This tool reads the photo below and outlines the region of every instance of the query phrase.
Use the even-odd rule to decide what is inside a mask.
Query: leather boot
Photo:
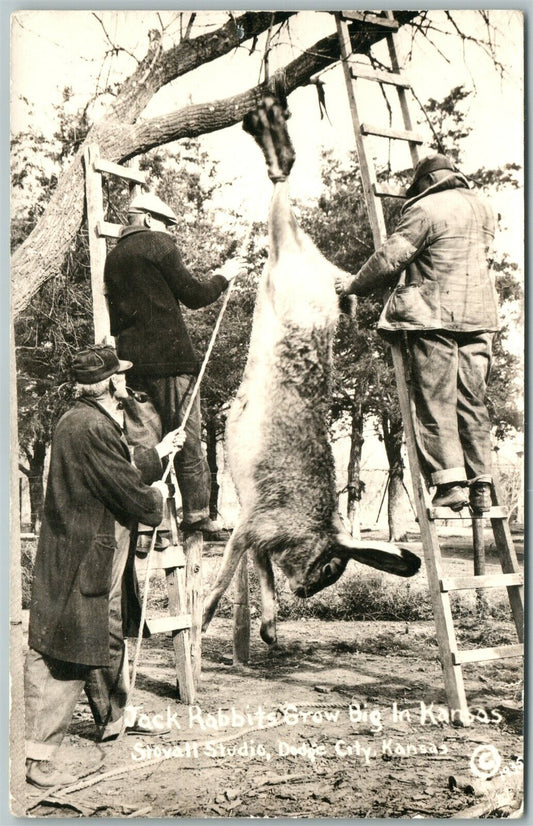
[[[436,491],[433,497],[432,502],[433,507],[449,507],[454,511],[459,511],[468,504],[468,495],[464,485],[456,483],[437,485]]]
[[[74,784],[78,779],[76,776],[57,768],[48,760],[42,760],[26,759],[26,778],[27,782],[41,789],[46,789],[54,787],[62,787]]]

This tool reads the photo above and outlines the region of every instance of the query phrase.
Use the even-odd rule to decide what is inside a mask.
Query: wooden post
[[[179,698],[183,703],[190,704],[194,703],[196,699],[196,692],[192,668],[191,654],[190,633],[188,629],[173,631],[173,645],[176,661],[176,673]],[[185,568],[177,567],[165,571],[169,606],[169,611],[172,616],[179,616],[185,614],[187,599],[185,584]]]
[[[239,564],[235,577],[234,605],[233,624],[233,664],[247,664],[249,660],[250,636],[249,584],[248,581],[248,561],[246,553]]]
[[[178,617],[187,613],[189,602],[187,591],[186,572],[187,565],[183,550],[179,544],[179,539],[176,506],[175,498],[171,497],[167,500],[167,512],[170,524],[172,545],[182,559],[177,567],[165,570],[170,616]],[[193,704],[196,699],[196,683],[193,673],[191,645],[191,632],[187,629],[179,631],[173,631],[173,644],[176,660],[176,670],[179,699],[186,704]],[[195,532],[187,536],[186,543],[202,543],[202,535]],[[172,465],[171,480],[177,485]]]
[[[187,612],[191,615],[191,656],[194,684],[198,688],[201,672],[201,633],[203,604],[202,595],[202,561],[203,539],[201,532],[195,532],[185,537],[184,546],[186,561]]]
[[[99,160],[99,149],[97,145],[91,144],[84,150],[84,157],[86,184],[86,200],[90,258],[92,299],[93,303],[94,337],[95,343],[111,342],[109,319],[104,289],[104,268],[107,251],[105,237],[100,236],[98,227],[104,224],[103,200],[101,172],[95,170],[95,165]]]
[[[474,563],[474,576],[485,575],[486,568],[484,529],[485,523],[483,518],[472,517]],[[476,589],[476,604],[477,612],[480,617],[486,617],[488,605],[483,589]]]

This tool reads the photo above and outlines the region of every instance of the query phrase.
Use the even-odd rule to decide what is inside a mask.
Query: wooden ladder
[[[201,669],[201,579],[202,535],[196,531],[185,538],[184,546],[180,545],[175,500],[172,496],[166,503],[164,524],[169,525],[171,545],[162,551],[153,550],[150,570],[164,569],[165,573],[170,615],[166,617],[147,619],[146,623],[151,633],[172,633],[179,698],[188,705],[194,703]],[[138,194],[145,183],[144,172],[101,159],[97,145],[91,144],[84,151],[85,188],[89,242],[95,342],[113,344],[104,286],[104,266],[107,253],[106,238],[119,238],[123,225],[107,222],[104,215],[102,175],[112,175],[129,182],[132,196]],[[135,563],[139,580],[148,562],[137,551]],[[174,489],[178,491],[173,466],[170,474]]]
[[[175,498],[172,494],[166,501],[164,518],[159,528],[155,529],[160,538],[166,533],[170,533],[170,545],[160,550],[155,546],[151,552],[151,559],[138,550],[136,557],[136,568],[139,579],[145,579],[147,565],[151,572],[155,570],[164,570],[168,597],[169,616],[146,618],[146,624],[151,634],[171,632],[175,657],[178,698],[187,705],[196,701],[196,691],[201,669],[201,636],[202,602],[200,584],[202,543],[197,541],[189,545],[187,555],[180,543]],[[171,485],[177,490],[177,480],[173,464],[169,473]]]
[[[472,518],[475,559],[476,563],[473,576],[445,577],[442,570],[442,559],[436,525],[439,519],[462,518],[447,508],[432,508],[419,463],[415,438],[416,413],[408,382],[408,364],[403,343],[399,340],[392,344],[392,356],[405,435],[417,515],[423,547],[429,588],[434,614],[438,645],[451,721],[468,725],[470,720],[462,672],[463,664],[523,655],[523,582],[512,541],[507,511],[502,505],[497,485],[493,483],[491,489],[493,506],[486,516],[490,519],[502,569],[502,574],[484,575],[483,518]],[[343,66],[365,198],[375,247],[381,247],[387,236],[381,197],[405,197],[403,192],[395,191],[378,183],[368,138],[375,136],[408,143],[413,167],[419,161],[418,148],[424,141],[413,129],[409,103],[410,85],[400,69],[395,34],[399,27],[391,10],[380,14],[357,11],[343,11],[335,14]],[[450,602],[450,591],[506,586],[519,643],[471,650],[458,650]],[[370,81],[397,90],[402,121],[400,130],[360,122],[357,84],[362,81]],[[390,69],[375,71],[372,66],[357,61],[351,45],[349,28],[351,19],[383,30],[389,54]]]

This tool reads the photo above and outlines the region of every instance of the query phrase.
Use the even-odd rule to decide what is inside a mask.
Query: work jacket
[[[55,659],[92,666],[109,665],[109,612],[108,605],[115,543],[115,520],[132,529],[138,520],[153,527],[162,520],[163,500],[160,491],[143,483],[140,470],[130,462],[130,452],[118,423],[92,399],[80,399],[59,421],[53,438],[43,520],[35,561],[30,614],[29,646]],[[141,449],[135,459],[144,469],[145,478],[151,482],[161,475],[161,464],[155,450]]]
[[[374,253],[349,283],[345,284],[345,292],[361,295],[396,285],[385,305],[377,328],[384,333],[402,330],[496,331],[498,327],[498,305],[494,279],[490,271],[490,260],[494,229],[493,213],[486,203],[470,189],[463,175],[451,172],[449,176],[408,201],[404,205],[398,227],[381,248]]]
[[[194,350],[185,325],[180,306],[180,301],[188,308],[195,309],[212,304],[226,288],[229,282],[220,274],[204,282],[196,281],[184,265],[171,234],[142,227],[129,227],[124,229],[115,247],[107,256],[104,275],[112,333],[116,340],[118,357],[134,362],[129,375],[130,380],[137,375],[154,378],[184,374],[197,374],[200,361]]]

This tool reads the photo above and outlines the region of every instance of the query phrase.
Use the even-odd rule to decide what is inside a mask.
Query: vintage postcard
[[[16,10],[11,17],[11,659],[10,801],[12,814],[31,817],[175,818],[439,818],[520,817],[523,811],[524,561],[524,18],[514,10],[344,11],[107,10]]]

